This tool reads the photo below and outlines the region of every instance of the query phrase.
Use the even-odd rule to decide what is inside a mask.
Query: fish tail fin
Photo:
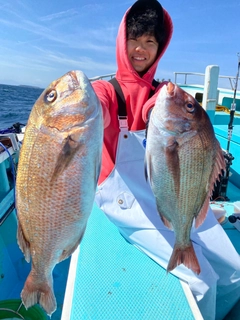
[[[23,290],[22,289],[21,295],[22,301],[26,309],[38,303],[40,304],[49,316],[55,311],[57,306],[56,301],[56,299],[53,291],[52,278],[51,279],[47,279],[40,282],[38,279],[36,281],[36,276],[33,275],[32,271],[31,271],[25,283]]]
[[[192,242],[189,246],[182,248],[179,244],[175,244],[170,260],[168,264],[167,271],[169,272],[176,268],[178,265],[183,264],[197,274],[201,272],[200,266],[193,247]]]

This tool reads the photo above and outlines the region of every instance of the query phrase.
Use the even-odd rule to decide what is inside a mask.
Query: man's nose
[[[145,50],[145,48],[144,44],[140,43],[138,43],[136,47],[136,51],[139,51],[140,52]]]

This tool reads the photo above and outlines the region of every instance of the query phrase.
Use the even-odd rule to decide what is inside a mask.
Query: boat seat
[[[228,107],[226,108],[231,109],[231,105],[233,102],[233,98],[225,97],[222,100],[222,105]],[[235,99],[236,106],[236,110],[239,111],[240,111],[240,99]]]

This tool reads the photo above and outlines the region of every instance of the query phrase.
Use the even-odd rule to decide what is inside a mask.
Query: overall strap
[[[127,115],[126,106],[126,102],[121,88],[116,78],[115,77],[108,81],[113,85],[113,86],[115,90],[118,103],[118,114],[119,126],[121,131],[127,131],[128,129]]]
[[[108,81],[113,85],[113,86],[115,90],[117,98],[118,104],[118,115],[122,117],[127,116],[126,105],[125,99],[121,88],[116,78],[115,77]]]
[[[157,80],[153,79],[152,84],[153,87],[154,85],[154,89],[151,89],[148,99],[152,97],[155,92],[155,91],[159,84],[160,84]]]
[[[109,80],[109,81],[113,86],[115,90],[118,103],[118,116],[120,128],[121,130],[123,129],[127,130],[128,128],[127,118],[126,103],[121,87],[118,82],[116,78],[115,77]],[[153,85],[155,89],[150,91],[148,99],[152,97],[155,91],[155,90],[159,84],[159,82],[154,79],[153,78],[152,85]]]

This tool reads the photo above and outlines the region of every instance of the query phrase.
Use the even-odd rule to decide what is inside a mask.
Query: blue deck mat
[[[148,257],[126,241],[119,233],[117,227],[110,222],[103,213],[94,205],[93,209],[84,238],[80,247],[80,252],[78,260],[73,302],[71,313],[71,320],[88,319],[94,320],[99,319],[103,320],[108,319],[114,320],[131,319],[149,319],[153,320],[168,319],[195,319],[187,301],[179,280],[171,274],[166,274],[166,270],[161,267]]]

